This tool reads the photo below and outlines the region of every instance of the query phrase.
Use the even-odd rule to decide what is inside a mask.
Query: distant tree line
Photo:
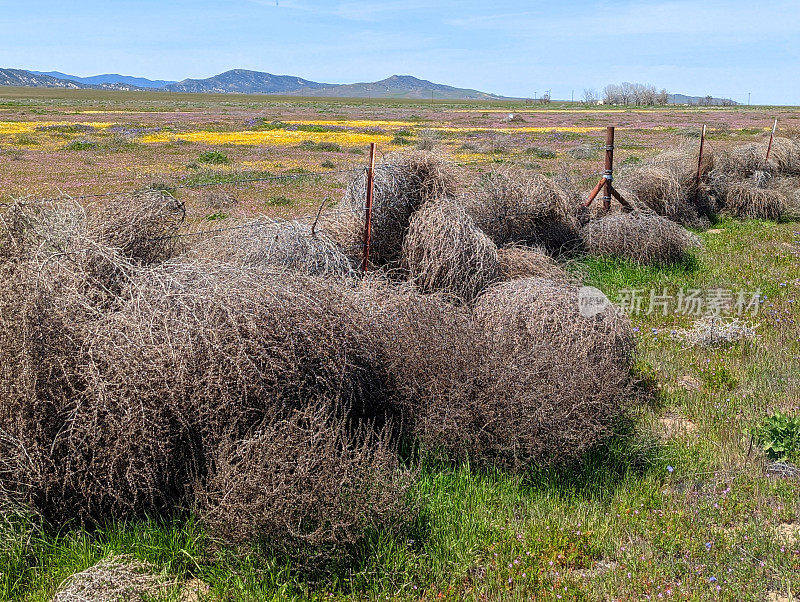
[[[668,104],[670,94],[664,87],[659,91],[654,85],[625,82],[620,84],[609,84],[599,93],[593,89],[584,89],[583,100],[585,104],[596,104],[602,100],[603,104],[615,105],[660,106]],[[693,102],[699,105],[721,105],[725,106],[735,104],[730,99],[716,99],[709,95]]]
[[[588,104],[596,104],[600,99],[606,104],[648,106],[667,105],[669,98],[668,90],[662,88],[659,92],[656,86],[637,83],[624,82],[620,84],[609,84],[603,89],[601,97],[595,90],[588,89],[584,90],[584,101]]]

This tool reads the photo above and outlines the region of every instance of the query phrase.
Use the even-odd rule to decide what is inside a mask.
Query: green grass
[[[751,442],[751,433],[777,411],[797,414],[800,403],[800,336],[797,285],[800,274],[798,225],[724,220],[715,226],[722,231],[700,233],[706,245],[688,264],[666,268],[643,267],[619,260],[590,259],[573,264],[569,268],[612,298],[625,289],[701,288],[761,289],[765,299],[757,315],[744,318],[758,327],[756,342],[715,349],[689,348],[669,335],[671,328],[691,326],[692,316],[652,314],[632,317],[638,336],[637,374],[656,388],[656,395],[617,426],[614,436],[575,465],[517,475],[423,461],[412,495],[420,513],[400,536],[372,532],[351,567],[311,581],[277,558],[260,562],[218,551],[190,515],[165,522],[150,520],[90,530],[71,528],[59,532],[34,528],[25,545],[0,539],[0,599],[47,601],[64,578],[112,553],[130,553],[181,579],[199,578],[210,586],[214,600],[353,599],[534,599],[551,600],[644,599],[763,600],[767,591],[785,593],[800,582],[800,544],[781,539],[779,525],[800,521],[797,481],[764,476],[764,452]],[[670,434],[664,418],[679,422],[683,428]],[[683,386],[689,377],[697,386]]]
[[[200,154],[197,159],[198,163],[204,163],[214,165],[221,165],[230,163],[230,159],[226,154],[219,151],[207,151]]]
[[[98,142],[91,140],[80,139],[76,139],[71,141],[63,147],[65,150],[74,151],[92,150],[98,147]]]

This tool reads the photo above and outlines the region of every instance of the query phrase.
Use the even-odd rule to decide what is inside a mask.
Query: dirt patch
[[[724,232],[725,230],[721,228],[712,228],[714,229],[710,229],[706,230],[706,233],[712,234],[716,234]]]
[[[599,560],[591,568],[579,570],[575,572],[581,577],[588,580],[594,579],[601,576],[610,571],[614,570],[619,566],[617,562],[611,561]]]
[[[658,420],[662,428],[664,434],[664,438],[667,439],[692,434],[697,430],[696,424],[687,419],[677,415],[666,415]]]
[[[699,391],[702,385],[700,381],[692,376],[687,374],[683,376],[679,379],[677,383],[679,387],[687,391]]]
[[[210,590],[210,586],[206,583],[199,579],[195,578],[186,582],[182,587],[179,602],[200,602],[211,599],[209,594]]]
[[[795,545],[800,543],[800,524],[796,523],[782,523],[776,526],[776,532],[779,538],[790,545]]]

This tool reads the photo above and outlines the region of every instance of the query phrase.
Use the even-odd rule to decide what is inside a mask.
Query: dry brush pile
[[[792,138],[776,137],[767,160],[768,142],[752,143],[733,148],[722,154],[710,176],[710,184],[716,196],[720,210],[737,217],[776,220],[786,217],[796,217],[798,213],[797,191],[800,187],[798,180],[800,173],[800,142]]]
[[[507,168],[483,174],[475,186],[463,195],[465,208],[476,224],[499,246],[514,244],[546,248],[549,253],[558,255],[574,251],[580,242],[577,208],[572,195],[555,181],[544,176]]]
[[[381,268],[365,279],[357,278],[348,251],[362,235],[345,211],[313,228],[299,223],[257,220],[202,236],[178,237],[184,210],[171,196],[151,192],[130,196],[110,207],[84,208],[68,201],[39,205],[16,204],[0,215],[0,481],[3,497],[35,509],[55,524],[195,512],[212,537],[236,548],[290,557],[297,567],[317,569],[356,550],[368,531],[396,531],[415,516],[410,494],[416,469],[398,450],[418,448],[447,459],[523,471],[533,466],[573,461],[607,435],[631,402],[630,373],[634,351],[630,323],[611,306],[589,318],[580,312],[578,284],[553,257],[585,251],[656,264],[682,261],[697,240],[678,224],[650,210],[596,216],[581,227],[574,190],[546,178],[499,170],[464,185],[456,168],[434,153],[416,152],[390,157],[376,176],[373,260]],[[358,176],[344,198],[360,225],[364,179]]]
[[[630,213],[612,213],[591,221],[583,229],[582,233],[587,252],[593,255],[623,258],[647,265],[666,265],[688,261],[690,251],[701,244],[699,238],[676,223],[656,214],[635,211]]]
[[[705,183],[714,165],[714,154],[707,148],[700,166],[700,182],[698,186],[698,168],[699,148],[684,143],[675,148],[666,150],[640,165],[621,170],[619,178],[622,183],[621,192],[623,197],[637,209],[647,212],[651,212],[685,226],[702,226],[708,224],[715,211],[713,200]]]
[[[407,153],[393,153],[376,165],[372,214],[371,259],[375,264],[395,266],[400,260],[403,240],[408,230],[412,215],[426,204],[442,198],[455,196],[459,183],[459,170],[449,161],[435,152],[418,150]],[[359,256],[363,239],[363,215],[365,207],[367,177],[366,170],[351,181],[340,204],[345,213],[327,223],[328,230],[346,249],[356,249]]]

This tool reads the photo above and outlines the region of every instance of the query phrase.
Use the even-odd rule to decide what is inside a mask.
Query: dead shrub
[[[553,181],[538,174],[530,174],[515,170],[506,169],[485,174],[464,201],[466,209],[477,225],[499,246],[515,243],[531,246],[541,246],[556,254],[573,250],[580,241],[578,233],[577,210],[570,195]]]
[[[349,258],[343,253],[338,244],[323,231],[317,231],[308,225],[290,221],[276,221],[264,218],[240,223],[234,227],[200,237],[192,246],[189,252],[189,256],[213,260],[217,260],[245,266],[271,266],[288,269],[311,275],[325,275],[349,277],[356,274]]]
[[[626,213],[612,213],[588,223],[583,229],[584,244],[588,253],[592,255],[626,258],[642,264],[663,265],[687,261],[690,250],[700,245],[699,239],[678,224],[658,215],[641,212]]]
[[[61,585],[51,602],[118,602],[123,601],[130,602],[154,600],[163,598],[176,584],[175,580],[167,576],[157,573],[156,568],[151,565],[127,556],[112,556],[101,561],[89,568],[70,577]]]
[[[609,427],[627,408],[630,401],[628,386],[634,342],[629,322],[610,305],[592,318],[583,317],[579,310],[578,287],[532,278],[494,285],[475,302],[474,321],[486,349],[480,360],[485,372],[484,383],[469,402],[472,420],[461,425],[445,425],[429,421],[428,432],[436,445],[481,462],[491,461],[515,469],[523,469],[533,464],[562,463],[576,458],[609,433]]]
[[[791,177],[787,177],[778,178],[775,184],[775,188],[781,192],[784,196],[786,206],[783,215],[783,219],[794,220],[800,220],[800,177],[795,176]]]
[[[665,169],[677,179],[682,192],[682,200],[688,207],[683,207],[681,212],[677,212],[675,216],[665,215],[685,225],[706,225],[708,219],[716,213],[716,208],[708,183],[710,175],[714,168],[715,156],[714,151],[706,145],[699,168],[700,181],[698,186],[698,170],[699,146],[694,142],[687,142],[675,148],[669,149],[653,157],[651,162],[655,167]]]
[[[248,437],[222,445],[215,460],[216,470],[199,497],[198,514],[211,536],[230,546],[290,558],[296,568],[318,568],[333,561],[343,563],[371,530],[395,530],[413,514],[407,503],[407,493],[414,474],[400,467],[395,444],[388,429],[373,431],[368,424],[352,425],[341,412],[324,401],[293,412],[287,416],[268,420]]]
[[[126,292],[119,310],[100,319],[88,333],[85,354],[87,388],[84,398],[67,422],[66,460],[68,465],[60,508],[53,509],[85,520],[108,516],[121,517],[166,512],[188,507],[196,483],[212,472],[215,451],[227,441],[237,441],[286,406],[301,407],[322,394],[339,399],[353,408],[353,416],[383,420],[386,407],[381,366],[376,364],[377,333],[368,332],[350,317],[358,310],[341,283],[283,271],[275,272],[218,263],[174,263],[141,273]]]
[[[403,266],[408,272],[409,279],[424,292],[442,292],[462,301],[471,301],[489,285],[498,279],[499,271],[496,245],[482,231],[477,228],[461,206],[451,201],[441,201],[426,205],[412,216],[408,232],[403,241]]]
[[[239,201],[236,196],[229,192],[223,191],[210,191],[202,197],[202,199],[206,206],[210,209],[218,211],[228,210],[238,205]]]
[[[706,216],[712,212],[705,201],[706,196],[696,185],[696,181],[684,177],[685,173],[662,166],[647,165],[631,171],[625,180],[630,196],[636,201],[634,206],[649,210],[659,215],[683,225],[698,225],[706,223],[701,219],[701,215]]]
[[[472,420],[469,400],[480,386],[482,374],[481,361],[482,341],[472,324],[470,311],[464,306],[453,306],[440,294],[423,295],[409,283],[393,285],[372,276],[357,293],[364,311],[362,315],[376,331],[381,332],[382,360],[388,376],[389,389],[402,410],[404,435],[432,450],[436,446],[432,436],[440,428],[456,429]]]
[[[505,281],[523,278],[537,277],[555,281],[566,282],[572,280],[565,270],[541,249],[513,245],[498,249],[497,253],[499,263],[501,279]]]
[[[739,319],[725,320],[716,316],[707,316],[694,322],[691,329],[677,329],[672,336],[687,343],[692,346],[711,347],[731,345],[743,341],[752,341],[756,336],[756,328],[749,327]]]
[[[571,148],[566,151],[573,159],[580,160],[589,160],[598,158],[600,153],[600,149],[597,144],[591,143],[586,143],[575,147]]]
[[[730,182],[724,189],[723,206],[725,211],[734,216],[742,218],[751,218],[773,220],[780,220],[786,211],[787,204],[785,195],[779,189],[762,187],[750,181]]]
[[[717,180],[721,176],[727,179],[736,179],[741,180],[749,178],[756,171],[771,171],[766,163],[766,145],[759,143],[749,143],[728,149],[718,155],[712,175],[712,180]]]
[[[439,296],[421,296],[406,287],[369,286],[364,293],[371,302],[369,314],[383,328],[387,373],[404,409],[404,430],[428,452],[456,460],[468,458],[479,465],[496,465],[522,470],[531,466],[573,460],[607,433],[610,423],[628,406],[628,377],[633,341],[629,323],[610,309],[598,318],[583,318],[580,314],[576,287],[538,279],[525,279],[492,286],[477,299],[474,312],[450,306]]]
[[[142,265],[149,265],[165,261],[175,256],[179,252],[178,241],[175,237],[179,230],[185,217],[185,207],[167,192],[155,190],[145,190],[127,194],[122,194],[110,197],[101,207],[89,209],[88,218],[88,234],[97,241],[118,251],[121,255]]]
[[[86,386],[81,352],[86,342],[86,326],[115,306],[119,292],[128,280],[134,267],[114,251],[92,240],[87,233],[85,212],[71,200],[39,205],[14,205],[0,216],[0,246],[3,250],[0,262],[0,492],[35,508],[61,505],[66,467],[62,461],[66,434],[65,428]]]
[[[18,270],[25,278],[0,280],[0,300],[4,310],[0,328],[0,399],[0,487],[55,522],[171,513],[189,505],[194,484],[210,473],[209,456],[225,440],[241,437],[283,405],[301,405],[320,393],[338,397],[353,407],[354,415],[382,420],[387,407],[374,334],[350,319],[358,310],[342,281],[318,279],[286,271],[272,271],[218,263],[171,263],[139,271],[116,298],[113,310],[101,311],[82,298],[87,288],[78,280],[60,281],[62,265],[50,258],[44,286],[30,287],[31,273],[41,278],[41,268]]]
[[[407,231],[412,214],[428,202],[442,198],[455,196],[459,185],[458,172],[455,166],[440,154],[431,151],[416,150],[408,152],[388,154],[384,162],[376,164],[372,220],[371,259],[377,264],[395,264],[400,260],[403,240]],[[327,225],[326,229],[332,232],[342,246],[348,248],[360,245],[363,239],[363,219],[366,195],[367,176],[365,172],[360,174],[349,183],[340,207],[345,213],[339,217],[340,224]]]
[[[800,175],[800,142],[787,137],[775,137],[773,143],[768,164],[769,168],[778,174],[791,176]],[[766,158],[766,148],[764,155]]]

